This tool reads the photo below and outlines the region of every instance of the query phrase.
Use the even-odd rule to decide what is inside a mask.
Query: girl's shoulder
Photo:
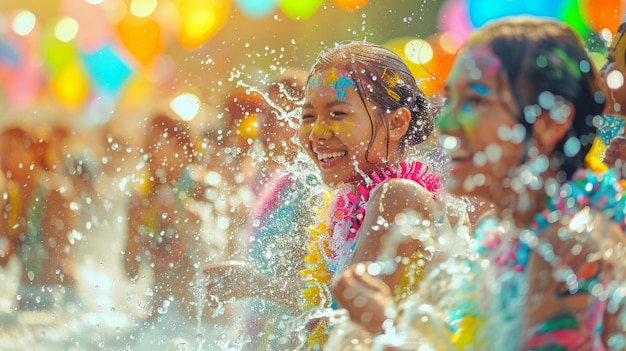
[[[386,181],[382,183],[372,191],[369,199],[367,203],[368,210],[381,214],[386,212],[390,214],[403,212],[408,209],[411,209],[429,217],[440,210],[432,193],[418,183],[409,179],[395,178]]]

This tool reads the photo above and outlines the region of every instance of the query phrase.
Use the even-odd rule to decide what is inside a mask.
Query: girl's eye
[[[485,102],[484,98],[477,96],[468,96],[465,101],[469,106],[474,107],[481,106],[485,104]]]
[[[305,113],[301,115],[303,116],[301,117],[303,121],[308,120],[310,120],[314,118],[315,116],[313,114],[309,113]]]
[[[344,115],[345,115],[345,113],[341,111],[332,111],[334,112],[330,112],[330,117],[338,117]]]

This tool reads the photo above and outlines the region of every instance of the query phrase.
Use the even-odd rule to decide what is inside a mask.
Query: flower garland
[[[521,322],[520,318],[524,304],[524,298],[520,294],[526,281],[525,272],[531,250],[528,240],[536,238],[553,224],[565,218],[570,218],[586,207],[602,212],[622,228],[626,228],[626,197],[620,184],[615,178],[612,171],[604,173],[596,173],[587,169],[579,169],[573,176],[571,180],[562,185],[557,195],[548,199],[545,208],[536,215],[530,226],[515,237],[509,236],[496,218],[486,218],[476,229],[475,236],[479,244],[479,253],[490,256],[497,270],[500,292],[496,304],[492,299],[490,305],[502,317],[489,323],[499,327],[502,344],[513,345]],[[478,306],[468,303],[451,311],[449,324],[453,332],[452,341],[460,351],[470,345],[484,346],[479,331],[486,322],[480,315]],[[564,331],[559,324],[573,321],[557,320],[543,326],[544,331],[539,339],[529,340],[530,344],[539,345],[544,338],[556,338],[560,340],[578,340],[577,329]],[[584,275],[581,279],[588,282],[597,277]],[[598,315],[593,314],[588,322],[593,324]],[[477,290],[469,286],[464,291],[469,292]],[[491,344],[489,348],[500,349],[498,345]],[[582,284],[581,290],[587,288],[589,284]],[[478,266],[473,266],[472,270],[481,270]],[[510,330],[508,335],[504,330]]]
[[[412,180],[433,194],[442,188],[439,174],[429,172],[428,167],[417,161],[412,163],[401,162],[399,170],[389,167],[371,175],[371,179],[366,179],[365,184],[358,184],[356,188],[357,196],[352,190],[353,186],[349,184],[345,185],[336,192],[334,196],[326,191],[324,195],[324,206],[322,211],[316,211],[320,219],[316,225],[309,228],[311,240],[307,245],[308,254],[304,259],[305,267],[300,273],[306,283],[301,295],[303,301],[301,307],[305,311],[321,307],[326,308],[335,306],[329,290],[329,283],[334,274],[346,268],[365,215],[365,206],[371,194],[376,188],[387,180],[396,178]],[[316,320],[314,325],[308,325],[309,334],[307,340],[307,348],[313,350],[321,349],[326,340],[328,327],[326,320]]]

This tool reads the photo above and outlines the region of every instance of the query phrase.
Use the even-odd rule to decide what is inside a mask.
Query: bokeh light
[[[30,11],[25,10],[18,13],[15,17],[12,24],[12,28],[14,32],[22,36],[25,36],[31,33],[35,26],[37,21],[35,15]]]
[[[200,106],[200,101],[199,97],[194,94],[190,93],[184,93],[177,96],[170,101],[170,107],[182,120],[189,121],[198,115],[199,110]]]

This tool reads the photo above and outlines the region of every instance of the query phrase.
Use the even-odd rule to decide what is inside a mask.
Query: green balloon
[[[69,64],[77,54],[76,48],[72,42],[63,42],[56,37],[53,30],[49,30],[44,34],[42,39],[43,41],[42,45],[43,55],[45,59],[46,65],[50,71],[54,74],[59,72]]]
[[[587,26],[584,20],[580,11],[580,0],[565,0],[561,11],[558,18],[568,25],[583,38],[585,38],[591,33],[591,29]]]

